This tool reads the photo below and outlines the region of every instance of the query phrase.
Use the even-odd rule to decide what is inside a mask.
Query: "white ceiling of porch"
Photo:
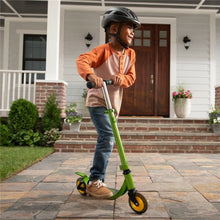
[[[124,1],[126,0],[61,0],[61,6],[66,8],[71,7],[76,7],[82,9],[88,9],[88,7],[95,7],[98,9],[104,9],[107,7],[111,7],[120,6],[125,7],[146,9],[150,10],[154,9],[158,9],[175,10],[180,9],[185,10],[190,9],[196,12],[207,10],[212,10],[220,15],[220,0],[135,0],[137,1],[130,0]],[[0,18],[3,19],[6,17],[40,17],[44,18],[47,17],[47,0],[0,0]]]

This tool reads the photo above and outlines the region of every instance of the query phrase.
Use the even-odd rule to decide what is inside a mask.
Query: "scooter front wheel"
[[[132,210],[138,214],[142,214],[142,213],[146,212],[147,208],[148,208],[148,204],[147,201],[143,195],[137,192],[135,195],[135,197],[138,203],[138,205],[136,205],[132,202],[130,198],[129,199],[129,204]]]
[[[82,177],[81,177],[77,179],[76,184],[77,189],[81,195],[86,196],[87,192],[86,194],[86,186],[85,182],[84,182]]]

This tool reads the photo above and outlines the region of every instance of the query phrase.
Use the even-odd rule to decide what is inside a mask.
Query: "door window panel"
[[[162,38],[167,38],[167,31],[160,31],[159,35],[161,39]]]
[[[159,46],[162,47],[167,47],[167,40],[160,40],[159,42]]]
[[[151,36],[151,31],[149,30],[144,30],[144,32],[143,37],[146,38],[150,38]]]
[[[144,39],[143,42],[143,46],[148,47],[152,46],[151,45],[151,43],[150,39]]]
[[[141,40],[142,39],[134,39],[134,46],[141,46],[142,45]]]

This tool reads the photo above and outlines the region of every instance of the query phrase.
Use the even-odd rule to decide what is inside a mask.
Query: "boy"
[[[122,100],[123,88],[127,88],[133,84],[136,78],[135,67],[135,51],[129,48],[129,44],[131,43],[134,36],[134,29],[141,25],[136,15],[130,10],[126,8],[113,8],[106,11],[103,17],[102,26],[110,37],[111,38],[111,42],[97,47],[88,53],[82,54],[79,56],[76,62],[79,74],[87,81],[93,81],[95,84],[95,88],[88,90],[86,105],[89,110],[91,118],[96,128],[98,136],[96,148],[93,161],[93,165],[90,171],[89,181],[87,185],[87,194],[88,194],[97,198],[109,198],[112,196],[112,192],[108,189],[104,183],[106,169],[109,157],[110,157],[114,143],[114,138],[110,122],[107,114],[105,114],[106,108],[104,99],[101,88],[103,85],[103,79],[109,79],[113,80],[113,85],[108,86],[108,90],[112,106],[114,110],[116,118],[119,116]]]

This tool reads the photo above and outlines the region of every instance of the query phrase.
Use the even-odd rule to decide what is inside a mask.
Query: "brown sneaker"
[[[89,185],[88,183],[86,189],[88,195],[90,195],[96,198],[103,199],[107,199],[114,195],[113,194],[106,186],[107,185],[103,183],[102,180],[94,180],[96,181],[92,181]]]

